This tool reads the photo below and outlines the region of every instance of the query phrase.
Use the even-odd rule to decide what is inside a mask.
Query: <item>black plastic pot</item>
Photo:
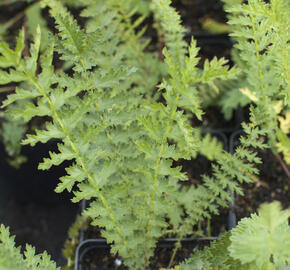
[[[223,147],[225,151],[228,151],[228,139],[225,133],[222,131],[218,129],[206,129],[201,133],[204,135],[208,134],[208,133],[212,135],[213,136],[217,137],[218,140],[223,143]]]
[[[232,201],[230,204],[230,209],[229,211],[227,225],[228,223],[228,230],[230,230],[235,227],[236,227],[237,223],[237,219],[235,211],[235,199],[234,194],[230,191],[232,190],[228,189],[232,197]],[[235,145],[236,139],[237,141],[237,136],[239,136],[243,134],[243,131],[239,129],[240,130],[237,130],[230,135],[229,142],[229,152],[230,154],[234,154]]]
[[[185,33],[185,39],[189,41],[191,41],[192,36],[197,42],[198,46],[203,46],[207,45],[220,46],[227,48],[232,48],[234,44],[234,43],[230,38],[228,34],[214,34],[203,31],[194,32],[188,31],[190,32]],[[150,35],[147,34],[147,36],[153,39],[153,42],[156,38],[157,40],[157,36],[155,33]]]
[[[236,143],[238,140],[239,136],[243,135],[244,134],[243,130],[239,129],[232,133],[229,139],[229,151],[232,155],[234,153],[235,149],[236,145],[237,147]]]
[[[82,264],[85,259],[85,257],[88,253],[92,251],[98,253],[105,254],[109,254],[110,250],[110,246],[105,239],[87,239],[79,244],[76,250],[75,263],[75,270],[83,270]],[[192,250],[196,244],[202,242],[206,243],[217,239],[217,237],[209,237],[207,238],[185,238],[181,240],[182,246],[188,246]],[[166,250],[173,250],[174,246],[178,239],[172,238],[168,238],[164,239],[160,239],[157,245],[157,250],[165,249]],[[100,261],[100,263],[96,266],[98,270],[105,269],[102,267],[107,267],[107,269],[116,269],[123,264],[122,259],[118,257],[114,258],[115,268],[112,268],[112,266],[107,266],[108,262],[104,262]]]
[[[232,48],[234,44],[234,43],[230,38],[228,34],[214,34],[203,31],[198,31],[200,32],[188,32],[185,37],[188,39],[192,37],[197,40],[197,42],[198,46],[211,45],[217,45],[222,46],[228,48]]]

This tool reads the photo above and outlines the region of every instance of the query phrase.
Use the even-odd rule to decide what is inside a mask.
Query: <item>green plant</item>
[[[42,49],[46,47],[48,43],[48,37],[49,33],[46,21],[41,14],[42,10],[38,1],[18,1],[20,0],[13,1],[7,0],[9,1],[0,1],[0,9],[5,10],[7,5],[15,4],[24,5],[23,10],[19,11],[6,21],[0,24],[0,41],[5,41],[8,43],[13,43],[13,38],[15,34],[15,24],[16,24],[23,19],[26,30],[26,35],[25,39],[28,41],[32,40],[36,32],[37,25],[40,25],[42,30],[42,43],[41,45]],[[24,137],[26,132],[31,132],[28,121],[17,121],[6,112],[5,115],[1,111],[0,116],[1,125],[0,126],[0,137],[5,147],[8,157],[7,161],[12,166],[18,168],[28,159],[21,153],[22,146],[21,141]],[[11,92],[15,89],[15,85],[8,85],[10,86],[0,88],[0,94],[4,94],[6,92]],[[0,61],[1,68],[6,68],[8,64],[4,61]],[[14,105],[21,107],[21,104]],[[24,85],[20,87],[28,87]]]
[[[21,148],[22,148],[20,143],[23,138],[25,133],[26,133],[26,127],[23,123],[22,121],[16,121],[13,117],[13,116],[9,114],[7,109],[5,115],[3,112],[3,120],[2,127],[0,130],[0,137],[1,137],[7,153],[9,158],[8,159],[9,164],[17,168],[24,162],[26,161],[26,157],[22,155],[21,154]],[[15,106],[19,107],[19,103]]]
[[[284,156],[285,161],[289,162],[290,141],[287,135],[289,132],[289,128],[282,128],[279,119],[284,118],[289,114],[290,99],[289,90],[290,77],[289,76],[289,55],[290,49],[289,45],[290,33],[289,29],[290,9],[289,1],[279,0],[273,0],[268,2],[251,0],[245,5],[242,0],[223,0],[226,10],[229,14],[229,24],[232,30],[231,36],[236,43],[232,52],[233,58],[236,64],[242,71],[240,75],[239,84],[222,100],[225,110],[233,105],[233,100],[244,100],[240,96],[242,92],[248,101],[244,104],[251,102],[257,107],[251,109],[252,113],[256,115],[257,122],[266,132],[268,139],[268,143],[274,153],[281,152]]]
[[[11,237],[9,233],[9,228],[5,228],[5,225],[0,225],[0,269],[3,270],[60,270],[60,268],[57,268],[55,263],[50,260],[50,256],[45,252],[41,254],[35,255],[35,249],[29,245],[26,245],[26,249],[23,256],[20,251],[20,247],[15,248],[14,236]]]
[[[289,252],[290,236],[290,228],[288,224],[288,220],[290,216],[290,210],[281,210],[281,205],[277,201],[270,204],[263,204],[258,211],[258,215],[253,213],[250,218],[244,218],[238,223],[237,227],[223,235],[221,238],[211,243],[210,247],[207,247],[202,250],[194,251],[193,255],[179,266],[174,267],[175,270],[211,270],[215,269],[224,270],[230,269],[239,270],[284,270],[285,265],[289,264],[290,260]],[[7,270],[39,269],[48,270],[57,269],[54,263],[49,260],[49,256],[45,253],[39,255],[35,255],[34,249],[27,244],[24,258],[20,253],[20,248],[16,248],[14,242],[14,237],[9,237],[9,229],[1,225],[0,230],[0,269]]]
[[[66,266],[61,269],[63,270],[72,270],[74,269],[75,257],[76,248],[80,242],[80,231],[82,230],[86,230],[89,224],[89,219],[81,215],[77,215],[75,222],[72,224],[68,231],[68,237],[64,244],[64,249],[63,247],[62,253],[65,258],[67,261]]]
[[[231,200],[228,187],[234,192],[241,194],[240,183],[252,181],[252,174],[258,173],[253,164],[261,162],[251,147],[266,148],[266,144],[260,141],[260,136],[268,133],[264,126],[260,125],[258,109],[252,110],[251,123],[243,126],[247,136],[241,139],[241,145],[233,156],[222,150],[215,140],[201,137],[200,129],[191,126],[190,120],[194,116],[201,119],[203,114],[201,89],[214,89],[216,81],[234,80],[241,71],[236,68],[229,69],[226,59],[215,59],[204,63],[203,69],[198,68],[198,49],[193,38],[189,47],[183,39],[185,31],[181,24],[179,15],[170,5],[170,0],[153,0],[150,5],[159,26],[158,31],[165,41],[164,63],[153,53],[146,51],[149,40],[144,37],[145,28],[140,27],[145,18],[132,7],[136,1],[115,0],[99,1],[82,0],[83,8],[81,15],[87,19],[86,24],[82,29],[65,7],[57,0],[42,0],[41,5],[48,8],[56,24],[57,34],[49,36],[49,40],[41,53],[41,27],[37,28],[36,34],[28,56],[23,57],[24,43],[24,29],[19,32],[15,48],[11,49],[6,42],[0,43],[1,63],[0,84],[21,83],[3,103],[3,107],[9,107],[15,119],[27,121],[35,117],[44,117],[45,128],[36,130],[27,136],[23,143],[33,145],[39,142],[45,143],[51,139],[59,139],[58,152],[53,152],[39,164],[39,169],[47,169],[66,160],[74,160],[66,170],[68,174],[62,177],[55,191],[60,192],[66,189],[74,194],[74,203],[84,199],[93,201],[84,214],[92,218],[92,224],[102,228],[102,234],[112,246],[111,252],[120,254],[130,269],[146,269],[158,239],[167,234],[168,228],[180,240],[200,222],[218,211],[219,206],[226,206]],[[199,152],[214,160],[212,176],[203,176],[203,184],[190,186],[181,183],[188,180],[186,173],[174,165],[174,161],[194,158]],[[67,70],[54,70],[53,62],[56,52],[67,65]],[[171,260],[180,246],[178,241]],[[20,101],[22,106],[10,106]]]
[[[290,241],[290,228],[288,224],[288,220],[290,216],[290,210],[281,210],[281,206],[277,201],[270,204],[263,204],[258,211],[258,215],[253,213],[250,218],[245,218],[240,221],[236,228],[222,236],[219,240],[211,243],[211,246],[196,252],[190,258],[180,265],[180,269],[184,270],[219,269],[224,270],[228,269],[241,270],[247,269],[252,270],[272,270],[285,269],[285,266],[290,263],[289,249]]]
[[[141,44],[141,42],[136,42],[136,38],[131,35],[132,29],[136,28],[144,19],[149,10],[148,2],[144,1],[135,1],[131,0],[124,4],[118,15],[120,20],[125,19],[127,22],[122,24],[125,28],[119,31],[124,31],[123,33],[122,40],[128,44],[127,50],[130,50],[131,54],[127,54],[131,59],[135,58],[139,60],[139,65],[150,67],[150,76],[146,73],[142,72],[143,76],[149,77],[147,81],[143,81],[148,85],[150,84],[149,80],[155,81],[162,68],[157,62],[150,59],[152,54],[148,53],[142,57],[142,46],[146,47],[148,44]],[[0,26],[0,40],[6,41],[13,44],[15,40],[11,40],[11,34],[8,30],[12,28],[15,34],[15,23],[24,18],[25,36],[25,48],[34,37],[37,32],[36,29],[38,24],[41,28],[41,38],[40,49],[43,50],[47,47],[50,41],[49,36],[49,30],[47,24],[46,18],[42,16],[42,9],[39,1],[22,0],[8,1],[10,0],[0,2],[0,6],[8,5],[17,2],[21,3],[26,8],[15,15],[15,16]],[[10,164],[17,166],[18,168],[25,159],[25,158],[19,155],[21,148],[20,142],[24,137],[25,131],[34,132],[33,127],[36,125],[30,124],[31,121],[22,119],[18,129],[20,131],[11,136],[10,127],[16,124],[16,120],[5,115],[3,118],[3,124],[0,128],[0,134],[9,156]],[[63,0],[62,3],[75,8],[87,6],[87,1]],[[137,13],[146,14],[137,20],[133,27],[130,23],[130,17],[134,16]],[[11,86],[1,88],[0,92],[10,92],[16,89],[13,83]],[[68,61],[62,66],[56,68],[60,69],[67,70],[73,65]],[[25,82],[21,82],[17,87],[29,89],[29,85],[25,85]],[[5,61],[1,61],[1,68],[9,67]],[[103,5],[96,3],[95,5],[91,3],[94,8],[97,8]],[[91,27],[88,22],[88,28],[97,27],[97,24],[91,25]],[[89,10],[87,8],[87,14],[83,17],[90,17]],[[23,54],[29,54],[24,47]],[[144,29],[142,29],[139,34],[140,38],[144,30]],[[139,48],[129,48],[129,42],[132,47],[136,46]],[[35,128],[42,128],[38,124]],[[96,17],[96,12],[92,15]],[[103,11],[102,7],[99,14]],[[102,20],[97,23],[103,22]],[[142,64],[140,61],[142,58]]]

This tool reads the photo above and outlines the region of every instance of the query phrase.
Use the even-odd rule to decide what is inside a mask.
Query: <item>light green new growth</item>
[[[281,205],[277,201],[270,204],[263,204],[258,211],[260,214],[252,214],[250,218],[243,218],[232,231],[227,233],[218,240],[214,242],[208,247],[203,250],[195,252],[190,259],[181,264],[181,270],[190,270],[213,269],[228,270],[232,269],[237,270],[284,270],[286,265],[290,263],[290,227],[287,222],[290,216],[290,210],[281,210]]]
[[[50,260],[50,256],[45,252],[41,254],[35,255],[35,249],[29,245],[26,245],[26,249],[23,256],[20,251],[20,247],[15,248],[14,236],[10,236],[9,229],[4,226],[5,225],[0,225],[0,270],[60,270],[60,268],[57,268],[55,263]]]
[[[278,120],[281,115],[285,117],[290,108],[290,86],[289,63],[290,45],[289,47],[290,33],[289,23],[290,17],[290,5],[288,0],[272,0],[267,3],[264,1],[251,0],[246,4],[241,4],[242,0],[235,4],[228,0],[223,0],[229,15],[229,24],[232,28],[231,36],[236,41],[235,48],[233,52],[234,60],[237,65],[242,71],[242,79],[244,82],[240,87],[241,92],[257,106],[251,110],[255,116],[256,124],[260,125],[265,131],[269,140],[268,143],[274,153],[283,152],[286,162],[289,155],[289,140],[282,139],[287,137],[287,131],[284,135]],[[284,146],[279,148],[279,144]]]
[[[263,269],[267,267],[270,269],[284,269],[285,265],[290,264],[290,226],[287,224],[290,216],[290,209],[282,211],[280,203],[274,202],[274,203],[261,205],[257,215],[252,213],[250,220],[245,218],[240,221],[238,226],[232,231],[230,239],[231,243],[229,250],[231,257],[240,260],[242,264],[251,264],[256,267],[255,269]]]

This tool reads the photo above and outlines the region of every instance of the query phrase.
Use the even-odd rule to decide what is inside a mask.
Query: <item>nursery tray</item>
[[[234,43],[231,39],[228,34],[214,34],[203,31],[198,31],[194,32],[189,32],[185,33],[185,39],[189,41],[193,38],[197,41],[198,46],[211,45],[218,45],[227,48],[232,48],[234,44]],[[151,34],[147,34],[147,36],[155,40],[157,36],[155,32]]]
[[[123,270],[127,269],[123,264],[121,257],[110,255],[110,246],[105,239],[87,239],[79,244],[76,250],[75,263],[75,270]],[[170,259],[170,250],[174,249],[174,245],[178,239],[172,238],[167,238],[159,240],[157,246],[155,254],[155,258],[157,258],[156,263],[160,264],[152,267],[149,269],[156,270],[162,267],[167,267]],[[209,237],[207,238],[185,238],[181,240],[182,247],[180,252],[176,256],[176,263],[179,263],[189,256],[196,245],[203,246],[207,244],[211,241],[218,239],[215,237]],[[90,261],[87,257],[91,255],[94,258]],[[93,265],[91,264],[93,261]]]

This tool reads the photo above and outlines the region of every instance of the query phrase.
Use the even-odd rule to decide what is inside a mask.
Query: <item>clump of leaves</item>
[[[233,230],[227,233],[209,247],[197,252],[189,259],[180,266],[182,270],[218,269],[223,270],[229,269],[242,270],[246,269],[253,270],[261,270],[265,269],[274,270],[284,270],[286,265],[290,264],[290,227],[287,222],[290,216],[290,209],[282,210],[280,202],[274,202],[270,204],[263,204],[259,209],[257,214],[252,214],[250,218],[243,218]]]
[[[56,166],[67,160],[72,160],[71,165],[66,168],[67,174],[61,178],[55,191],[60,192],[67,190],[74,193],[73,201],[78,202],[84,199],[92,201],[84,214],[92,219],[92,224],[101,228],[102,235],[112,244],[111,253],[120,253],[129,269],[146,269],[159,238],[164,236],[169,227],[179,240],[197,224],[218,211],[220,206],[227,206],[232,199],[227,189],[242,195],[240,183],[253,181],[251,175],[259,172],[253,165],[262,161],[251,148],[266,148],[266,144],[260,141],[260,137],[269,133],[269,128],[265,123],[259,106],[251,111],[251,123],[244,125],[245,137],[241,137],[241,145],[232,156],[220,148],[215,140],[208,137],[201,139],[199,128],[192,128],[190,120],[193,115],[202,120],[203,111],[202,98],[198,91],[200,85],[210,89],[215,86],[216,80],[224,81],[236,78],[241,71],[235,67],[230,69],[225,58],[206,60],[202,69],[198,68],[198,49],[194,38],[188,46],[183,39],[185,31],[178,14],[170,5],[170,0],[152,0],[151,7],[160,24],[160,34],[165,38],[164,63],[154,54],[145,50],[150,42],[144,35],[145,30],[138,27],[144,21],[145,15],[139,15],[131,5],[137,1],[120,0],[94,1],[82,0],[84,7],[81,15],[87,18],[87,24],[82,28],[62,3],[56,0],[42,0],[42,5],[48,9],[56,24],[57,32],[41,52],[41,27],[37,27],[34,43],[30,45],[29,55],[23,55],[24,45],[24,30],[20,30],[14,50],[5,42],[0,43],[1,63],[0,84],[21,83],[3,103],[3,108],[10,107],[16,120],[28,121],[35,117],[43,117],[45,126],[26,136],[22,143],[34,146],[38,142],[45,143],[51,139],[59,139],[58,151],[50,153],[38,167],[43,170]],[[216,160],[212,176],[204,176],[201,185],[182,185],[181,181],[188,181],[187,174],[173,162],[182,159],[191,159],[200,153]],[[71,67],[69,72],[55,70],[53,63],[56,53]],[[20,101],[23,106],[12,109],[11,105]],[[180,245],[178,241],[171,260]],[[156,84],[159,90],[156,94]]]
[[[57,268],[55,263],[50,260],[50,256],[45,252],[41,254],[35,255],[35,249],[31,246],[26,244],[26,249],[23,256],[20,251],[20,247],[15,247],[15,243],[14,240],[15,236],[10,236],[9,229],[4,226],[5,225],[0,225],[0,269],[3,270],[60,270],[60,268]]]

